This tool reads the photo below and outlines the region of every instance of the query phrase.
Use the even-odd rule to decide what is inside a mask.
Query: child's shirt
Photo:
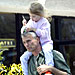
[[[50,30],[51,32],[50,28],[50,24],[46,18],[42,17],[38,22],[32,21],[32,19],[29,20],[25,27],[30,28],[36,28],[36,32],[37,34],[40,38],[41,44],[44,45],[42,44],[49,42],[47,43],[53,44],[53,41],[51,39],[51,34]]]

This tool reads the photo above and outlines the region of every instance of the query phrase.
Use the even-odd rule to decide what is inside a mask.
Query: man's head
[[[37,36],[35,32],[31,31],[27,32],[25,32],[22,34],[21,35],[23,43],[26,48],[29,52],[33,52],[39,48],[37,47],[42,47],[40,45],[40,41],[38,36]]]

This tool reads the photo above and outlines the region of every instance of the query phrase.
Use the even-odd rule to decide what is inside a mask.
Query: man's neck
[[[40,52],[42,49],[39,45],[36,50],[33,52],[31,53],[35,56],[37,56]]]

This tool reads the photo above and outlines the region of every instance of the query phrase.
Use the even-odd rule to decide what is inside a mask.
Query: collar
[[[44,57],[44,54],[42,50],[41,50],[39,54],[36,56],[35,56],[37,60],[39,57],[40,56]]]

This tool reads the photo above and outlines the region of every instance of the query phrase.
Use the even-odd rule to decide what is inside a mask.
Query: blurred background
[[[1,63],[8,66],[11,64],[16,63],[16,64],[20,63],[20,57],[26,50],[23,45],[20,35],[20,30],[22,26],[22,15],[24,15],[24,16],[27,20],[28,22],[29,18],[29,15],[27,10],[30,2],[35,1],[37,1],[37,0],[18,0],[20,1],[16,0],[17,1],[13,0],[14,1],[10,0],[2,0],[2,1],[0,0],[0,63]],[[66,61],[70,67],[71,69],[72,75],[75,75],[75,8],[72,7],[75,7],[74,1],[72,0],[65,0],[67,1],[63,0],[64,1],[60,0],[56,1],[57,0],[44,0],[45,3],[42,4],[48,9],[47,15],[48,13],[48,19],[51,25],[51,33],[54,46],[53,48],[56,50],[60,51],[63,55],[64,56]],[[40,3],[42,1],[38,0]],[[5,5],[6,3],[6,7]]]

